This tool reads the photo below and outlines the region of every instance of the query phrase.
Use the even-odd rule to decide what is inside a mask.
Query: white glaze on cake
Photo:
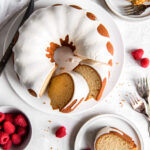
[[[62,112],[67,113],[72,111],[86,98],[89,92],[88,84],[87,83],[83,77],[79,74],[75,72],[71,71],[73,72],[67,72],[71,77],[73,81],[74,85],[74,93],[72,98],[68,104],[62,109],[64,110],[61,110]],[[76,103],[73,105],[71,104]]]
[[[106,127],[102,128],[97,134],[94,142],[94,150],[96,150],[95,145],[96,145],[96,141],[100,138],[99,137],[105,134],[107,134],[113,131],[114,132],[116,132],[122,135],[124,134],[120,131],[114,128],[110,127]]]
[[[14,65],[15,71],[19,77],[21,83],[28,89],[32,89],[36,93],[38,98],[43,95],[40,95],[42,87],[47,77],[55,71],[55,62],[51,62],[45,55],[47,54],[46,49],[50,43],[54,43],[60,45],[60,38],[65,40],[66,35],[69,35],[69,42],[73,42],[76,48],[77,49],[73,52],[78,56],[83,58],[87,58],[99,61],[107,64],[112,58],[112,56],[106,47],[107,43],[111,40],[109,38],[98,33],[97,27],[102,23],[98,19],[92,20],[87,17],[87,11],[81,9],[77,9],[73,7],[66,5],[60,5],[58,6],[52,6],[35,11],[19,30],[19,38],[13,50],[14,52]],[[103,73],[100,74],[103,76]]]

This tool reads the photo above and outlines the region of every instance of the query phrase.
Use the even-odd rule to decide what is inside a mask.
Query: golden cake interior
[[[137,150],[136,146],[133,141],[130,142],[126,140],[120,136],[114,133],[107,133],[109,134],[105,134],[101,136],[100,137],[97,141],[96,144],[96,150]]]
[[[87,99],[88,99],[92,98],[97,99],[98,96],[100,92],[102,86],[102,82],[100,77],[98,73],[97,74],[96,70],[91,67],[87,65],[82,64],[84,65],[82,65],[80,64],[73,70],[83,76],[85,80],[86,80],[89,87],[89,93]]]
[[[60,110],[64,108],[69,102],[72,98],[73,97],[74,89],[74,84],[72,78],[69,74],[65,73],[61,74],[52,78],[50,82],[49,88],[48,90],[48,94],[51,100],[51,104],[53,108],[54,109],[58,109]]]

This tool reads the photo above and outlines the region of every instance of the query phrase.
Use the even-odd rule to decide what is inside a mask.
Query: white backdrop
[[[123,73],[119,82],[115,89],[112,92],[102,103],[93,109],[92,108],[89,112],[74,116],[75,117],[62,117],[49,115],[37,111],[32,108],[24,103],[15,93],[11,88],[8,83],[3,73],[0,79],[0,105],[13,105],[25,111],[30,118],[33,123],[33,137],[31,141],[26,150],[48,150],[52,147],[55,150],[73,150],[74,141],[77,133],[81,126],[89,119],[94,116],[98,114],[109,113],[113,113],[118,114],[124,116],[133,122],[137,127],[140,131],[144,140],[145,150],[150,150],[150,140],[149,135],[147,131],[147,123],[143,116],[132,110],[126,100],[122,105],[120,102],[125,99],[125,95],[132,91],[135,92],[135,88],[133,83],[133,79],[138,76],[143,75],[149,75],[150,68],[144,69],[139,66],[132,58],[130,54],[130,51],[135,48],[144,48],[145,52],[144,56],[150,58],[150,20],[142,22],[130,22],[119,18],[113,15],[108,9],[103,0],[92,0],[106,9],[112,16],[117,25],[120,30],[124,40],[125,48],[125,64]],[[55,128],[60,125],[64,125],[67,129],[67,136],[61,139],[56,138],[54,134]],[[5,36],[10,25],[9,23],[3,27],[0,31],[0,58],[2,55],[2,49]],[[10,1],[13,2],[20,0],[0,0],[0,7],[4,6],[4,2]],[[0,22],[5,19],[3,13],[1,13],[4,9],[0,9]],[[14,10],[16,10],[14,6],[18,7],[18,5],[13,5]],[[27,0],[22,0],[22,4]]]

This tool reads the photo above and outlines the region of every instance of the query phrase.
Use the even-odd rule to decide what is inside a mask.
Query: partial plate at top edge
[[[105,0],[105,1],[107,5],[113,13],[120,17],[120,18],[125,19],[131,21],[143,21],[149,19],[150,19],[150,8],[146,9],[146,10],[143,14],[139,15],[135,15],[129,16],[123,15],[123,7],[128,5],[132,5],[131,4],[129,1],[125,0]]]

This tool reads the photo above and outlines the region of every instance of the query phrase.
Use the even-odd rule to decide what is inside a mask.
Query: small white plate
[[[100,6],[93,2],[89,0],[60,0],[55,1],[55,0],[52,1],[48,0],[44,0],[40,1],[35,2],[35,8],[37,9],[42,7],[46,7],[57,3],[70,4],[78,5],[87,10],[94,13],[97,17],[105,25],[108,30],[110,34],[111,40],[113,44],[114,48],[114,64],[112,68],[112,71],[110,79],[105,89],[102,97],[100,101],[91,100],[82,102],[77,109],[76,109],[72,112],[67,114],[75,114],[87,111],[88,110],[95,106],[103,100],[113,89],[117,83],[121,74],[123,68],[124,60],[124,47],[121,35],[116,25],[109,14]],[[56,114],[67,115],[62,113],[57,110],[53,110],[51,106],[50,105],[50,101],[47,95],[45,94],[42,98],[38,99],[30,95],[27,91],[20,83],[16,76],[16,74],[14,71],[13,63],[12,59],[10,59],[5,69],[5,73],[9,83],[14,90],[26,103],[35,108],[43,112]],[[11,26],[6,37],[4,45],[3,51],[4,53],[6,49],[12,38],[21,19],[23,15],[23,12],[21,12],[14,21]]]
[[[124,19],[127,19],[133,21],[139,21],[143,20],[150,19],[150,8],[147,9],[144,13],[140,15],[130,16],[123,15],[122,11],[122,7],[132,4],[128,1],[126,0],[105,0],[106,3],[113,13],[114,13],[120,17]],[[147,3],[144,4],[150,4],[148,1]]]
[[[80,150],[88,148],[90,148],[93,150],[94,150],[94,142],[97,132],[104,127],[108,126],[117,128],[118,129],[122,131],[128,135],[133,139],[136,144],[138,148],[138,150],[144,150],[144,146],[142,137],[141,136],[139,131],[134,124],[125,118],[121,116],[112,114],[102,114],[104,115],[99,115],[91,119],[84,124],[80,129],[76,137],[74,148],[76,150]]]

